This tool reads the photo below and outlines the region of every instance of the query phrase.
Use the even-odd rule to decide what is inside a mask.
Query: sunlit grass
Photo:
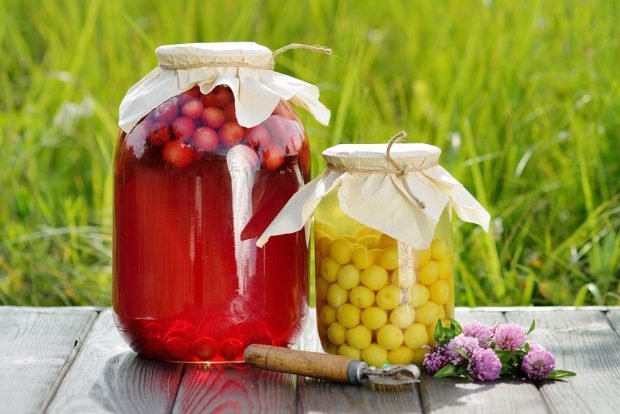
[[[111,249],[112,153],[116,136],[117,107],[126,90],[156,64],[153,48],[166,43],[233,40],[254,40],[274,49],[292,42],[329,45],[335,50],[332,58],[303,51],[290,51],[278,58],[278,69],[321,86],[323,102],[333,110],[331,126],[325,129],[300,110],[312,142],[314,174],[323,168],[320,150],[340,142],[383,142],[400,129],[407,130],[411,141],[430,142],[443,148],[442,163],[492,212],[494,230],[488,235],[468,224],[457,224],[457,302],[462,305],[619,304],[620,252],[620,83],[617,74],[620,63],[620,2],[611,1],[379,1],[228,1],[4,0],[0,19],[0,304],[110,304]]]

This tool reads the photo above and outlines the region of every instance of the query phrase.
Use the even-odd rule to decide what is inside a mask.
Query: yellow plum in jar
[[[378,291],[386,285],[388,281],[388,275],[386,270],[380,266],[376,265],[373,265],[362,271],[360,278],[363,285],[374,291]]]
[[[439,267],[436,261],[431,260],[425,266],[421,268],[418,274],[418,281],[425,285],[429,285],[435,282],[439,277]]]
[[[356,307],[349,303],[345,303],[336,310],[336,319],[343,327],[348,328],[352,328],[356,326],[360,323],[361,317],[361,313],[360,309]]]
[[[404,341],[406,346],[412,349],[416,349],[421,347],[421,346],[429,343],[429,338],[426,326],[419,323],[415,323],[410,326],[405,330],[404,335]]]
[[[402,364],[404,365],[412,363],[414,355],[414,351],[404,346],[399,347],[389,351],[388,356],[388,361],[392,364]]]
[[[355,266],[351,264],[347,264],[340,268],[337,274],[337,283],[344,289],[349,290],[357,286],[360,282],[360,272]]]
[[[347,330],[345,335],[347,343],[352,347],[360,350],[364,349],[370,345],[372,340],[372,332],[368,328],[363,325],[359,325],[355,327]]]
[[[428,301],[430,297],[430,293],[428,289],[424,286],[419,284],[414,286],[408,290],[408,294],[409,304],[414,307],[418,307],[424,304]]]
[[[354,249],[352,253],[352,262],[355,267],[360,270],[363,270],[369,267],[374,263],[372,255],[369,252],[367,248],[363,246],[359,246]]]
[[[329,305],[323,305],[320,310],[319,321],[326,325],[330,325],[332,323],[336,320],[336,312],[335,308]]]
[[[328,339],[332,344],[336,345],[340,345],[344,343],[346,339],[345,337],[346,329],[341,325],[337,322],[332,322],[334,323],[330,324],[327,330],[327,335]]]
[[[430,250],[432,259],[437,261],[441,260],[446,257],[449,253],[449,248],[447,243],[443,238],[439,238],[432,241]]]
[[[401,292],[399,288],[395,286],[389,285],[380,289],[376,295],[376,302],[378,306],[382,309],[387,310],[391,310],[395,308],[400,304],[401,298]]]
[[[428,287],[430,295],[430,300],[440,305],[444,305],[448,302],[450,294],[449,286],[447,282],[443,280],[438,280]]]
[[[382,367],[385,363],[387,359],[388,352],[380,346],[376,344],[372,343],[366,348],[361,351],[361,357],[363,361],[372,366],[378,367]]]
[[[394,325],[390,324],[386,324],[380,328],[377,332],[377,343],[383,348],[387,350],[391,350],[396,348],[402,345],[404,338],[402,330]]]
[[[356,349],[346,344],[343,344],[338,347],[338,354],[344,356],[354,359],[359,360],[361,359],[361,353],[359,349]]]
[[[338,272],[340,269],[340,264],[330,257],[322,259],[321,266],[321,270],[320,268],[322,278],[326,280],[327,282],[332,283],[336,281]]]
[[[428,326],[432,324],[433,326],[439,317],[440,313],[440,306],[433,302],[430,301],[416,308],[416,320],[424,325]]]
[[[375,330],[380,328],[386,323],[388,319],[387,312],[384,310],[373,306],[363,310],[361,315],[361,319],[364,326],[371,330]]]
[[[348,299],[348,291],[339,286],[337,283],[333,283],[328,287],[326,297],[327,295],[327,303],[332,306],[336,308],[346,303]]]
[[[350,303],[359,308],[364,309],[372,306],[375,301],[375,296],[374,292],[365,286],[360,286],[355,287],[350,291],[349,296]]]
[[[377,235],[370,234],[363,236],[358,239],[357,242],[358,243],[368,249],[378,249],[380,246],[380,237]]]
[[[414,323],[415,319],[415,310],[413,306],[409,305],[400,305],[393,310],[390,314],[390,322],[394,325],[401,329],[405,329]]]
[[[350,262],[353,249],[352,243],[348,240],[344,238],[339,238],[334,240],[331,244],[329,250],[330,257],[332,258],[341,265],[344,265]]]
[[[398,249],[395,245],[384,249],[379,259],[379,265],[387,270],[393,270],[399,267],[398,259],[399,261]]]
[[[445,280],[452,278],[454,266],[452,256],[448,256],[438,261],[439,278]]]

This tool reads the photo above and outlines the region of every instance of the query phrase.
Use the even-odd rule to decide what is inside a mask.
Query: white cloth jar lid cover
[[[326,171],[320,176],[308,183],[291,198],[257,241],[257,246],[263,246],[271,236],[290,233],[301,229],[310,218],[324,196],[333,191],[338,191],[339,206],[344,213],[356,220],[416,249],[427,249],[430,245],[441,214],[447,206],[451,207],[462,220],[478,224],[488,231],[490,215],[461,184],[437,163],[441,150],[435,146],[424,144],[392,144],[388,155],[388,144],[341,144],[322,152],[328,164]]]
[[[331,113],[319,100],[319,91],[316,86],[295,78],[274,71],[274,55],[270,49],[253,42],[224,42],[222,43],[195,43],[159,46],[156,50],[159,65],[128,90],[119,108],[119,127],[128,134],[145,115],[165,101],[197,85],[203,94],[207,94],[218,85],[225,85],[231,88],[234,96],[237,117],[239,124],[245,127],[252,127],[267,119],[282,98],[308,110],[321,123],[327,126]]]

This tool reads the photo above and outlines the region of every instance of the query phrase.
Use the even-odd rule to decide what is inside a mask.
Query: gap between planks
[[[54,383],[50,389],[41,407],[42,412],[46,412],[49,406],[55,397],[57,392],[73,363],[81,351],[85,342],[90,334],[95,323],[101,315],[103,308],[87,307],[87,310],[91,310],[95,311],[95,316],[89,319],[91,320],[87,323],[77,340],[77,342],[62,367]],[[51,311],[54,308],[44,308],[44,313],[47,309]]]

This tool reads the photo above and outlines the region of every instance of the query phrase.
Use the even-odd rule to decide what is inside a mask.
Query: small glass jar
[[[134,105],[120,105],[125,111],[141,117],[126,132],[121,130],[115,160],[113,311],[118,329],[134,351],[148,358],[187,362],[218,362],[241,361],[244,348],[253,343],[287,346],[296,340],[307,312],[308,280],[308,251],[304,230],[277,237],[262,248],[255,247],[256,239],[290,198],[310,177],[310,151],[304,128],[289,103],[283,98],[269,96],[244,102],[238,97],[250,95],[257,87],[264,88],[257,80],[268,70],[270,77],[284,76],[260,66],[272,58],[270,50],[252,43],[173,45],[158,49],[160,72],[141,82],[128,93]],[[163,90],[173,95],[156,105],[145,103]],[[136,98],[136,88],[142,88],[142,100]],[[247,65],[259,57],[256,68]],[[255,75],[249,85],[242,82]],[[295,78],[285,77],[288,82],[295,83]]]
[[[446,170],[437,164],[440,153],[439,148],[424,144],[393,144],[403,135],[399,134],[387,144],[341,144],[323,151],[327,164],[326,171],[295,194],[258,240],[259,246],[272,236],[297,231],[314,216],[315,275],[318,334],[325,351],[364,361],[370,365],[421,363],[429,345],[433,345],[436,323],[454,317],[454,283],[453,244],[451,218],[455,212],[461,219],[478,224],[488,230],[489,214]]]
[[[318,333],[324,350],[329,353],[348,356],[378,367],[387,362],[397,364],[421,363],[427,350],[424,346],[434,344],[434,331],[437,321],[454,317],[454,286],[452,228],[447,208],[443,212],[432,237],[431,245],[426,249],[415,250],[384,233],[361,223],[348,216],[340,209],[336,191],[323,198],[315,213],[314,219],[316,304]]]

